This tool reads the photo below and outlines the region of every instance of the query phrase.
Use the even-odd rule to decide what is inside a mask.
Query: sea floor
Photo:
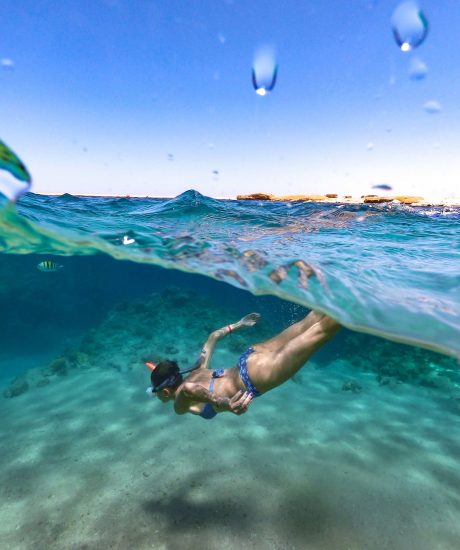
[[[324,369],[312,362],[292,381],[255,401],[245,416],[223,414],[210,422],[191,415],[175,416],[169,403],[165,405],[145,395],[148,376],[142,367],[124,370],[100,365],[71,370],[64,376],[55,376],[51,383],[10,399],[0,398],[0,488],[0,548],[19,550],[56,549],[64,550],[143,549],[346,549],[457,550],[460,537],[460,428],[458,404],[438,390],[402,384],[380,387],[374,374],[358,371],[339,358]],[[343,390],[360,386],[360,391]],[[216,359],[226,360],[224,352]]]

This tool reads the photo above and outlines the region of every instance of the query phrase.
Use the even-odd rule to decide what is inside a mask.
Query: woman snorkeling
[[[340,329],[340,324],[324,314],[312,311],[302,320],[292,325],[271,339],[248,348],[240,358],[237,366],[232,368],[210,370],[210,364],[216,343],[231,332],[255,325],[260,318],[259,313],[250,313],[237,322],[216,330],[210,334],[194,367],[185,371],[180,371],[176,362],[165,360],[156,365],[150,362],[145,364],[151,369],[151,386],[147,391],[165,403],[174,400],[174,409],[177,414],[191,413],[211,420],[217,413],[229,411],[238,416],[246,412],[253,399],[281,385],[295,374],[314,353]],[[189,373],[187,379],[182,378],[185,373]]]

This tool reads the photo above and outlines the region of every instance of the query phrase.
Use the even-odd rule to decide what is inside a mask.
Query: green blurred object
[[[9,172],[15,177],[19,180],[24,182],[31,183],[31,176],[26,167],[23,163],[13,151],[4,143],[0,139],[0,169],[3,169]]]

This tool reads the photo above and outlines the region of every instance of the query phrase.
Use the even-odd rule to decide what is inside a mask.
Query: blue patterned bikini
[[[254,352],[254,348],[250,347],[241,355],[238,363],[239,373],[242,380],[248,392],[254,397],[262,395],[253,384],[249,376],[247,368],[247,361],[250,354]],[[211,419],[215,417],[217,413],[216,412],[210,403],[206,403],[201,412],[200,416],[205,419]],[[212,373],[209,388],[209,392],[212,393],[215,379],[224,376],[224,369],[214,369]]]
[[[217,413],[214,409],[210,403],[206,403],[201,412],[200,416],[205,419],[211,419],[215,417]],[[224,377],[224,368],[214,369],[212,373],[209,388],[209,392],[211,393],[213,392],[214,382],[216,378]]]
[[[247,363],[249,356],[255,351],[253,347],[249,347],[241,356],[238,363],[239,371],[240,376],[248,392],[254,397],[257,397],[263,394],[254,386],[251,380],[248,373],[247,367]]]

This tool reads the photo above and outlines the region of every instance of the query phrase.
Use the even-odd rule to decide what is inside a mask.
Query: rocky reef
[[[454,358],[445,356],[419,348],[391,342],[375,337],[367,337],[363,335],[351,332],[347,332],[340,347],[341,356],[346,357],[353,367],[360,370],[374,372],[379,385],[387,385],[393,389],[400,383],[406,383],[445,390],[460,394],[460,373],[459,366]],[[363,345],[363,338],[368,338],[369,345]]]
[[[4,398],[16,397],[31,389],[45,385],[64,376],[70,375],[74,369],[89,369],[94,368],[113,369],[123,372],[142,367],[145,356],[156,362],[166,358],[177,361],[181,368],[191,367],[199,354],[202,346],[210,332],[242,317],[237,312],[223,308],[210,298],[204,297],[198,293],[177,287],[169,287],[162,291],[153,293],[144,299],[120,303],[110,310],[100,324],[86,332],[84,336],[73,345],[64,349],[49,364],[29,370],[13,380],[3,393]],[[241,353],[254,342],[269,338],[273,335],[273,330],[267,322],[262,322],[249,330],[243,330],[231,334],[219,344],[219,348],[235,354]]]

